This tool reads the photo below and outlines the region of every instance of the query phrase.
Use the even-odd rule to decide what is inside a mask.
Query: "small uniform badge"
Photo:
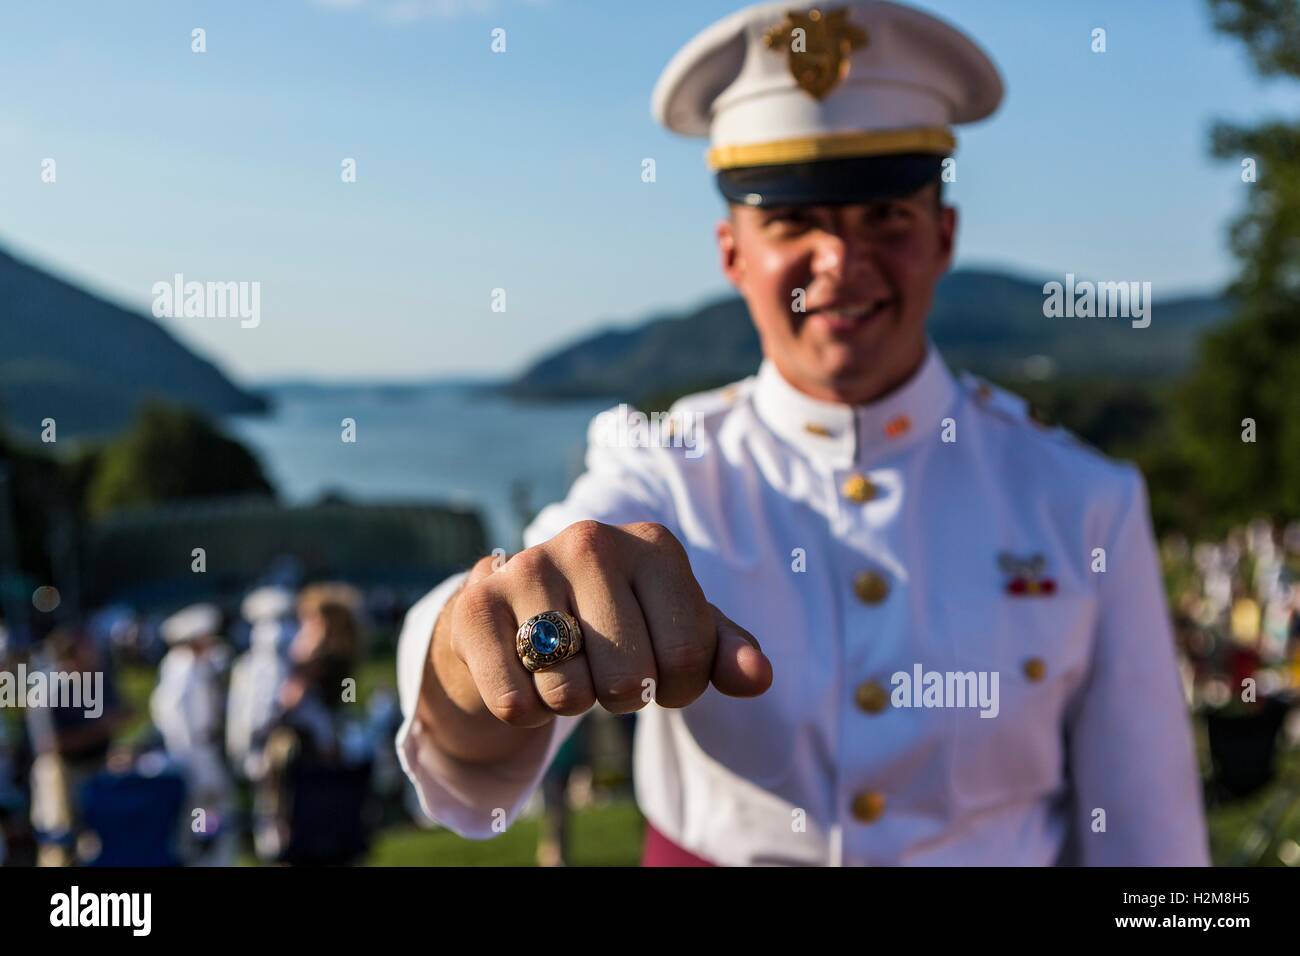
[[[900,414],[889,421],[884,427],[884,432],[887,437],[891,439],[900,437],[908,432],[911,427],[911,419],[905,414]]]
[[[1008,578],[1005,588],[1006,592],[1014,596],[1048,596],[1056,592],[1056,582],[1051,578],[1044,575],[1046,560],[1042,554],[1034,554],[1025,559],[1006,552],[1001,552],[998,556],[999,567]]]
[[[768,30],[763,38],[766,48],[777,51],[788,50],[789,69],[799,87],[820,101],[848,75],[851,52],[867,46],[868,38],[866,31],[848,21],[848,10],[844,6],[823,11],[818,8],[787,13],[785,20]]]

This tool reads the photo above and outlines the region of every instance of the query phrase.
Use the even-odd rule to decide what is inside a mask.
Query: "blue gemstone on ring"
[[[530,635],[530,643],[535,652],[542,655],[549,655],[555,652],[559,645],[560,639],[559,631],[553,622],[544,619],[534,623]]]

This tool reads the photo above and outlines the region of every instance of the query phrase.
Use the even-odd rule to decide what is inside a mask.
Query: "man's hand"
[[[660,524],[644,523],[616,527],[586,520],[572,525],[543,544],[521,551],[502,566],[499,558],[485,558],[476,565],[451,609],[449,644],[456,657],[465,665],[485,706],[502,722],[522,729],[543,726],[557,714],[581,715],[598,702],[612,713],[636,712],[652,700],[664,707],[681,708],[692,702],[712,683],[723,694],[742,697],[760,695],[772,684],[772,668],[755,639],[706,601],[680,542]],[[583,631],[583,650],[578,656],[531,675],[515,653],[516,632],[523,621],[548,610],[565,611],[578,619]]]

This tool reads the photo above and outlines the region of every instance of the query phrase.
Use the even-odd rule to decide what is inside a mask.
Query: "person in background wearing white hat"
[[[221,611],[212,604],[193,604],[163,621],[160,631],[169,648],[160,665],[158,683],[150,698],[150,717],[162,737],[167,754],[181,766],[187,785],[187,808],[203,811],[203,826],[196,832],[191,812],[185,815],[186,832],[195,833],[199,862],[217,866],[231,862],[233,847],[221,825],[231,802],[231,781],[223,761],[221,742],[223,694],[221,684],[222,659],[220,638],[222,619]]]
[[[254,742],[261,740],[275,715],[279,693],[290,671],[285,652],[297,629],[296,596],[286,588],[265,585],[250,592],[242,603],[241,614],[251,624],[249,649],[237,657],[232,667],[227,701],[226,734],[227,755],[236,772],[255,782],[261,775],[261,747]]]
[[[703,31],[669,62],[652,99],[655,116],[675,132],[712,138],[708,156],[731,212],[716,231],[723,271],[747,302],[765,357],[754,378],[676,403],[672,415],[693,442],[642,448],[608,441],[607,419],[594,423],[585,474],[526,530],[525,549],[497,569],[490,558],[443,583],[411,610],[400,638],[398,676],[405,718],[397,745],[427,813],[462,835],[488,839],[516,817],[561,743],[591,706],[639,714],[634,758],[637,799],[647,821],[646,864],[1205,864],[1208,852],[1196,768],[1140,473],[1031,422],[1020,400],[980,382],[955,380],[924,330],[935,286],[952,261],[957,215],[940,196],[940,174],[955,145],[951,127],[990,116],[1003,96],[998,70],[958,29],[907,6],[864,0],[841,5],[775,4],[746,8]]]

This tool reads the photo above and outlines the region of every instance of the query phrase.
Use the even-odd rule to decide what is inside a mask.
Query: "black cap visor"
[[[932,154],[912,153],[747,167],[723,170],[716,174],[717,185],[724,197],[732,203],[763,207],[803,205],[838,205],[898,198],[912,194],[940,176],[944,156]]]

